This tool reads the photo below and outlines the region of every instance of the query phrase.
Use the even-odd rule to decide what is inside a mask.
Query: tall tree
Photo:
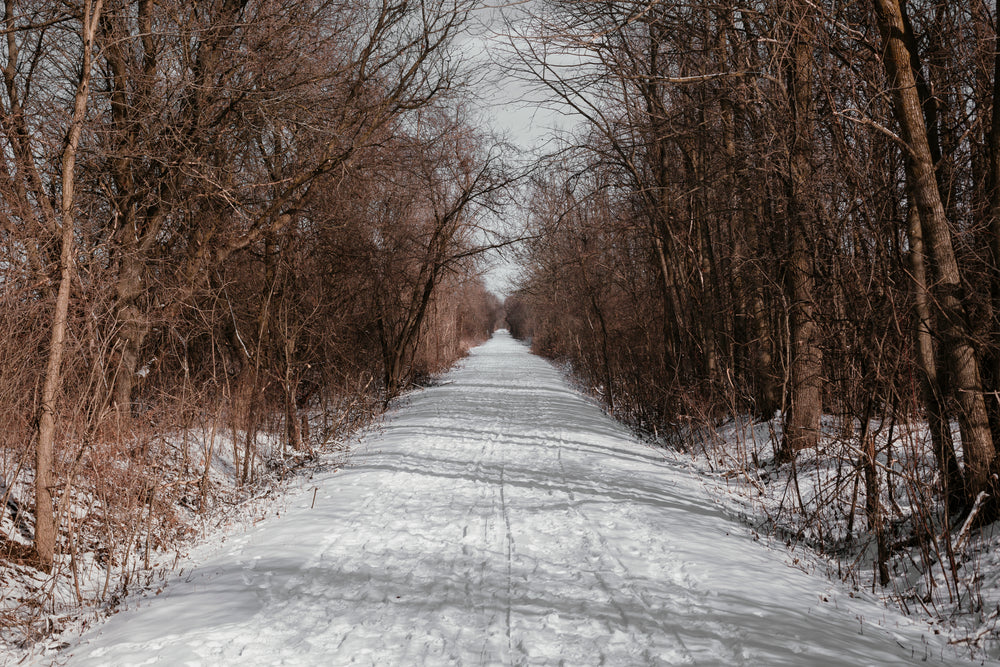
[[[788,224],[787,297],[789,302],[790,340],[789,398],[784,431],[784,441],[779,457],[789,459],[799,450],[817,445],[823,404],[822,389],[822,356],[816,304],[815,231],[817,226],[813,186],[813,86],[815,21],[813,3],[796,0],[789,3],[787,17],[791,33],[787,71],[788,100],[792,118],[792,134],[789,145],[788,192]]]
[[[54,512],[52,491],[55,483],[52,473],[56,423],[57,403],[62,383],[62,365],[67,327],[67,317],[73,278],[76,226],[75,196],[77,155],[90,93],[91,71],[95,39],[102,8],[102,0],[85,0],[79,17],[79,75],[60,159],[58,184],[59,197],[58,220],[50,221],[59,231],[59,282],[51,322],[51,336],[37,419],[35,474],[35,523],[34,550],[40,567],[47,572],[52,568],[57,538],[57,525]],[[17,40],[19,36],[12,26],[14,22],[13,1],[5,4],[5,17],[8,28],[8,68],[16,69]]]
[[[972,499],[990,488],[989,476],[995,453],[984,399],[980,369],[962,299],[962,278],[952,242],[952,233],[937,180],[929,136],[912,63],[918,58],[910,49],[915,40],[899,0],[874,0],[874,17],[882,39],[882,57],[892,96],[894,113],[908,154],[906,162],[907,190],[920,217],[921,229],[935,273],[933,296],[938,312],[938,326],[942,334],[943,352],[948,361],[963,443],[967,489]]]

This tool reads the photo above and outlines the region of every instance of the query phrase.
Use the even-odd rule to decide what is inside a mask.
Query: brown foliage
[[[510,328],[544,354],[566,360],[616,413],[653,432],[704,419],[714,424],[743,413],[782,421],[773,428],[775,460],[754,463],[794,463],[801,448],[822,451],[833,437],[858,443],[843,464],[864,486],[883,584],[888,533],[879,499],[888,484],[881,464],[899,444],[875,445],[872,434],[879,424],[928,420],[936,470],[915,472],[914,504],[951,526],[970,509],[995,466],[998,378],[996,216],[998,135],[996,32],[990,9],[935,2],[818,3],[783,0],[747,7],[723,0],[692,4],[563,4],[555,11],[527,19],[527,38],[545,39],[548,48],[522,51],[523,75],[541,74],[548,92],[586,119],[532,189],[533,242],[525,249],[528,271],[521,288],[506,304]],[[952,419],[960,426],[963,456],[958,462],[948,426]],[[945,505],[928,508],[922,504],[935,494]]]
[[[33,459],[40,413],[51,418],[52,478],[38,482],[54,501],[50,514],[58,527],[51,549],[58,576],[74,575],[82,553],[96,553],[108,576],[104,599],[149,565],[150,553],[182,538],[189,517],[227,499],[214,493],[219,466],[230,465],[230,479],[246,486],[281,475],[365,420],[404,387],[450,365],[494,328],[499,304],[480,284],[478,259],[490,244],[476,233],[487,213],[502,204],[509,181],[503,147],[476,129],[462,101],[466,75],[452,52],[452,40],[464,27],[470,2],[364,4],[307,0],[197,3],[112,0],[104,4],[91,49],[80,29],[80,3],[5,2],[4,82],[0,104],[0,453],[5,526],[20,526],[4,539],[13,559],[23,558],[36,523],[25,486],[39,469]],[[45,366],[54,328],[62,331],[60,363]],[[75,193],[62,171],[69,146],[75,150]],[[93,61],[90,86],[80,85],[81,62]]]

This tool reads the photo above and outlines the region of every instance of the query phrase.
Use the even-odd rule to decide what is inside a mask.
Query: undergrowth
[[[298,451],[287,448],[281,422],[263,423],[253,432],[229,427],[220,414],[188,430],[132,440],[107,440],[63,451],[73,459],[61,462],[71,473],[66,476],[57,497],[60,521],[60,539],[52,573],[35,568],[31,544],[34,524],[31,501],[33,480],[29,468],[10,451],[0,451],[4,482],[0,520],[0,656],[16,662],[33,653],[48,653],[61,648],[60,632],[82,626],[113,612],[131,593],[159,594],[159,586],[189,552],[215,535],[228,533],[261,520],[288,482],[307,472],[339,465],[348,455],[351,435],[372,424],[381,411],[381,401],[375,396],[355,396],[327,409],[309,411],[305,446]]]

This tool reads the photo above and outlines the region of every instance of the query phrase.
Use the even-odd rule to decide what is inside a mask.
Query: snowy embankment
[[[829,581],[786,564],[787,554],[757,541],[709,498],[700,479],[669,453],[644,446],[567,384],[559,372],[501,331],[437,385],[412,395],[389,414],[384,430],[363,440],[348,468],[316,476],[288,500],[285,510],[232,540],[170,582],[159,597],[137,602],[62,651],[56,660],[69,665],[150,664],[330,665],[511,664],[904,664],[954,661],[954,651],[933,630]]]

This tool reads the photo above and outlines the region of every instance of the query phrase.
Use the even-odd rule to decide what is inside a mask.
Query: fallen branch
[[[955,551],[962,551],[974,520],[980,510],[985,499],[990,496],[984,491],[981,491],[975,500],[974,505],[968,516],[963,524],[955,543]]]

